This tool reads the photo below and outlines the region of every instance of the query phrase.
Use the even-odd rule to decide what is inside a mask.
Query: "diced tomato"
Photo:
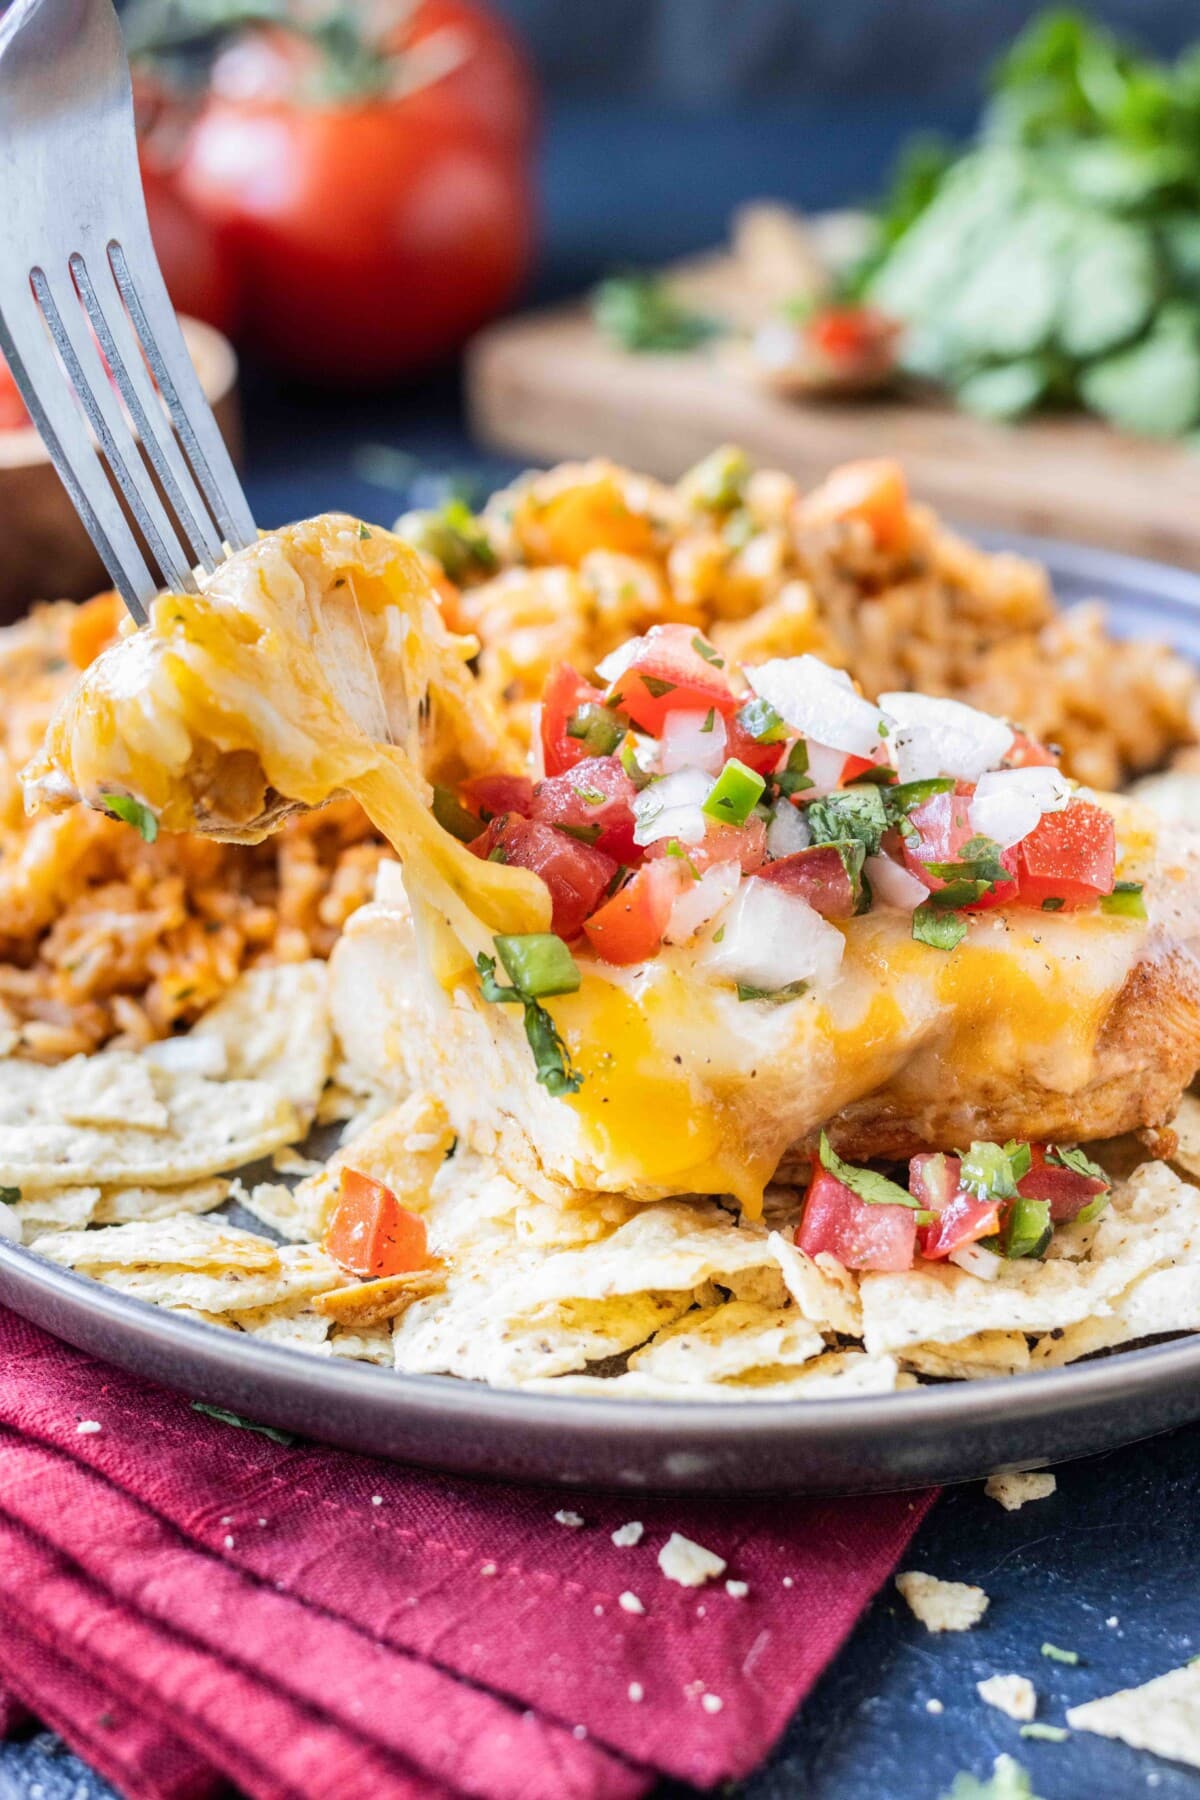
[[[1044,814],[1035,828],[1017,847],[1017,864],[1021,902],[1038,907],[1047,899],[1059,899],[1068,911],[1093,903],[1100,896],[1112,893],[1115,873],[1115,829],[1113,816],[1100,806],[1076,798],[1062,811]]]
[[[932,1223],[919,1229],[918,1240],[921,1255],[928,1260],[942,1259],[960,1248],[1000,1231],[1000,1204],[995,1201],[981,1199],[959,1186],[960,1158],[936,1153],[915,1156],[910,1162],[909,1189],[925,1209],[934,1211],[937,1216]]]
[[[548,824],[590,834],[597,829],[596,847],[620,863],[631,864],[641,860],[641,852],[634,844],[635,819],[632,806],[638,792],[616,756],[586,758],[566,772],[539,783],[533,793],[531,816]]]
[[[553,777],[574,766],[588,754],[587,746],[579,739],[571,737],[567,730],[568,721],[581,705],[603,701],[603,691],[587,682],[569,664],[559,664],[552,672],[544,689],[541,708],[540,736],[546,777]]]
[[[934,794],[909,814],[909,821],[919,834],[919,841],[914,843],[907,835],[902,840],[901,848],[906,867],[934,893],[948,885],[947,879],[930,874],[927,864],[953,863],[961,860],[962,846],[975,835],[969,823],[968,810],[974,789],[970,784],[959,782],[954,791]],[[1009,848],[1001,853],[1000,862],[1014,877],[1013,881],[997,883],[964,910],[977,911],[1017,900],[1017,851]]]
[[[1003,766],[1010,768],[1023,768],[1039,766],[1058,766],[1062,754],[1017,730],[1014,734],[1013,743],[1003,759]]]
[[[844,305],[820,308],[806,323],[804,336],[821,356],[849,375],[875,376],[885,374],[895,361],[895,346],[899,331],[897,322],[877,309],[860,305]]]
[[[485,861],[499,852],[497,859],[532,871],[545,882],[552,900],[552,930],[565,939],[576,937],[587,917],[597,909],[618,868],[616,861],[594,847],[581,842],[544,823],[513,815],[491,821],[485,832],[468,847]]]
[[[833,845],[820,845],[804,849],[766,864],[757,871],[759,879],[802,897],[812,908],[827,919],[846,919],[854,914],[856,902],[854,885],[838,850]]]
[[[647,862],[633,878],[584,923],[584,932],[596,953],[611,964],[629,965],[649,959],[660,949],[673,905],[685,882],[693,880],[682,860],[664,858]]]
[[[653,625],[631,664],[609,687],[604,697],[606,705],[622,709],[642,730],[658,736],[667,714],[674,710],[704,711],[713,707],[725,717],[731,716],[742,702],[732,689],[723,669],[702,655],[695,644],[706,642],[694,627],[681,624]]]
[[[899,464],[888,458],[853,461],[834,469],[822,485],[805,497],[801,504],[801,522],[806,525],[825,525],[849,519],[859,519],[869,527],[879,551],[900,554],[908,549],[911,537],[906,482]]]
[[[811,1257],[826,1252],[846,1268],[897,1272],[912,1268],[916,1242],[914,1210],[899,1204],[871,1204],[863,1201],[814,1159],[814,1170],[795,1237],[795,1243]]]
[[[1044,1146],[1032,1145],[1032,1167],[1018,1183],[1019,1191],[1024,1198],[1049,1202],[1052,1223],[1058,1224],[1071,1222],[1089,1204],[1109,1188],[1107,1182],[1047,1161]]]
[[[706,835],[700,844],[683,846],[687,860],[699,875],[718,863],[737,862],[745,874],[758,873],[766,860],[766,825],[762,819],[752,816],[741,827],[710,820],[706,820]],[[671,839],[655,841],[644,853],[648,861],[675,856]]]
[[[327,1253],[345,1270],[366,1280],[422,1269],[428,1259],[426,1226],[420,1216],[402,1206],[389,1188],[352,1168],[341,1169],[337,1199],[324,1242]]]
[[[27,429],[30,423],[29,417],[7,363],[0,356],[0,430]]]
[[[484,818],[485,823],[490,818],[512,813],[528,817],[532,814],[533,785],[527,777],[502,773],[471,778],[462,784],[459,791],[465,807]]]
[[[759,743],[748,733],[733,715],[726,719],[727,742],[726,747],[726,757],[735,758],[756,772],[765,776],[774,773],[780,764],[789,747],[787,742]]]

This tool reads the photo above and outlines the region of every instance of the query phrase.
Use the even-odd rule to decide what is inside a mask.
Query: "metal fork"
[[[114,584],[139,623],[160,586],[194,590],[197,570],[212,571],[227,554],[255,540],[254,521],[182,337],[153,249],[138,169],[130,72],[112,0],[17,0],[0,22],[0,345],[28,409]]]

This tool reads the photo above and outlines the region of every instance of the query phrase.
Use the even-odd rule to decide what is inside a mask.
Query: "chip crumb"
[[[723,1574],[727,1565],[722,1558],[681,1534],[673,1532],[658,1553],[658,1564],[664,1576],[680,1585],[687,1587],[698,1587]]]
[[[267,1517],[258,1517],[256,1522],[259,1527],[265,1527],[268,1522]]]
[[[1034,1719],[1037,1707],[1036,1690],[1027,1677],[1019,1674],[997,1674],[976,1683],[976,1691],[983,1701],[1018,1722],[1028,1722]]]
[[[732,1598],[740,1600],[745,1598],[749,1592],[749,1584],[742,1580],[730,1579],[725,1582],[726,1593]]]
[[[585,1740],[588,1736],[588,1728],[582,1724],[576,1724],[572,1729],[572,1735],[576,1740],[581,1741]]]
[[[496,1575],[497,1571],[497,1565],[493,1562],[486,1562],[481,1567],[479,1571],[480,1575],[486,1577],[492,1577]]]
[[[1069,1709],[1066,1716],[1069,1727],[1122,1741],[1134,1749],[1143,1750],[1200,1769],[1200,1664],[1187,1664],[1157,1677],[1139,1687],[1116,1692]]]
[[[705,1605],[701,1604],[696,1607],[696,1617],[703,1618],[707,1616],[707,1610]]]
[[[985,1482],[985,1494],[997,1502],[1007,1511],[1015,1511],[1027,1503],[1051,1497],[1057,1489],[1056,1476],[1047,1472],[1013,1472],[993,1475]]]
[[[917,1619],[931,1632],[964,1631],[972,1628],[988,1609],[989,1597],[981,1588],[961,1582],[945,1581],[922,1571],[908,1571],[895,1576],[895,1585]]]
[[[232,1534],[226,1534],[223,1539],[223,1544],[226,1549],[233,1549],[235,1541]]]
[[[787,1589],[790,1589],[794,1587],[794,1579],[789,1576],[782,1577],[782,1586]]]
[[[701,1696],[700,1703],[703,1710],[710,1714],[715,1714],[721,1711],[723,1707],[723,1700],[718,1695],[711,1693],[706,1693]]]
[[[596,1603],[593,1608],[594,1616],[599,1617],[603,1616],[604,1608],[602,1604]]]
[[[1119,1616],[1113,1615],[1105,1619],[1105,1623],[1108,1628],[1115,1628],[1119,1626]]]
[[[942,1701],[936,1697],[932,1697],[925,1704],[926,1713],[937,1716],[944,1714],[944,1705]]]
[[[625,1612],[636,1615],[644,1615],[645,1607],[639,1598],[630,1591],[626,1590],[621,1593],[618,1598],[618,1604]]]
[[[630,1521],[614,1530],[611,1535],[611,1540],[617,1547],[632,1547],[637,1545],[641,1540],[644,1534],[644,1525],[639,1521]]]
[[[581,1528],[585,1523],[582,1516],[573,1511],[563,1509],[555,1512],[554,1518],[561,1526],[571,1529]]]
[[[102,1425],[99,1421],[91,1420],[80,1420],[75,1427],[78,1434],[86,1435],[98,1433],[102,1430]]]
[[[234,1521],[232,1515],[225,1515],[220,1518],[220,1524],[224,1526],[231,1525]]]
[[[629,1684],[628,1691],[628,1698],[633,1702],[641,1702],[644,1697],[644,1689],[641,1683],[634,1681]]]
[[[382,1506],[383,1502],[383,1497],[377,1494],[370,1497],[372,1506]]]

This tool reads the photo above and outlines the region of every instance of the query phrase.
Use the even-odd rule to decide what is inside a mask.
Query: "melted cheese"
[[[495,933],[546,930],[549,895],[531,873],[478,860],[432,820],[429,777],[515,765],[465,666],[474,644],[448,634],[416,557],[392,535],[328,517],[273,534],[226,564],[198,595],[160,597],[147,627],[104,654],[87,672],[56,718],[27,788],[35,804],[129,794],[152,808],[163,827],[254,840],[288,809],[350,791],[400,854],[429,996],[422,1031],[398,1030],[394,1055],[440,1087],[457,1125],[476,1141],[507,1142],[523,1132],[538,1167],[556,1182],[648,1196],[692,1191],[732,1193],[753,1213],[784,1151],[852,1104],[888,1085],[898,1102],[945,1090],[986,1094],[1029,1079],[1069,1095],[1085,1086],[1103,1021],[1146,939],[1143,925],[1099,915],[981,914],[951,956],[912,941],[908,918],[882,909],[845,923],[845,963],[832,986],[773,1009],[705,980],[686,950],[668,950],[639,970],[611,969],[581,950],[582,989],[548,1004],[584,1084],[564,1101],[535,1088],[518,1008],[484,1003],[473,964]],[[1125,869],[1153,858],[1153,833],[1143,819],[1125,814]]]

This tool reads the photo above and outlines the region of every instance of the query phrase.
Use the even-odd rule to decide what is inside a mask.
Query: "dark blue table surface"
[[[1056,1496],[1008,1515],[977,1486],[946,1493],[921,1529],[905,1564],[982,1585],[992,1597],[984,1622],[968,1634],[929,1636],[890,1589],[880,1596],[764,1768],[735,1790],[745,1800],[938,1800],[962,1768],[985,1774],[1000,1751],[1010,1751],[1026,1766],[1041,1800],[1125,1800],[1144,1791],[1165,1800],[1200,1800],[1200,1774],[1082,1733],[1059,1745],[1022,1741],[1015,1724],[977,1699],[974,1683],[992,1673],[1024,1672],[1039,1690],[1039,1719],[1060,1724],[1067,1705],[1147,1680],[1200,1651],[1200,1428],[1061,1469]],[[718,241],[731,207],[748,196],[777,195],[813,208],[854,202],[875,189],[894,147],[914,123],[901,107],[865,104],[774,108],[743,115],[662,117],[612,105],[576,106],[550,114],[543,163],[546,247],[535,291],[544,298],[571,291],[614,265],[684,253]],[[247,372],[248,489],[256,517],[266,525],[336,506],[385,522],[421,492],[450,477],[485,488],[512,473],[511,466],[479,454],[464,432],[453,373],[403,393],[351,402],[286,389],[253,369]],[[0,1748],[0,1800],[104,1800],[110,1791],[46,1734]],[[1044,1640],[1079,1651],[1080,1664],[1066,1667],[1040,1655]],[[416,459],[381,472],[380,444]],[[933,123],[961,132],[966,118],[949,114]]]

